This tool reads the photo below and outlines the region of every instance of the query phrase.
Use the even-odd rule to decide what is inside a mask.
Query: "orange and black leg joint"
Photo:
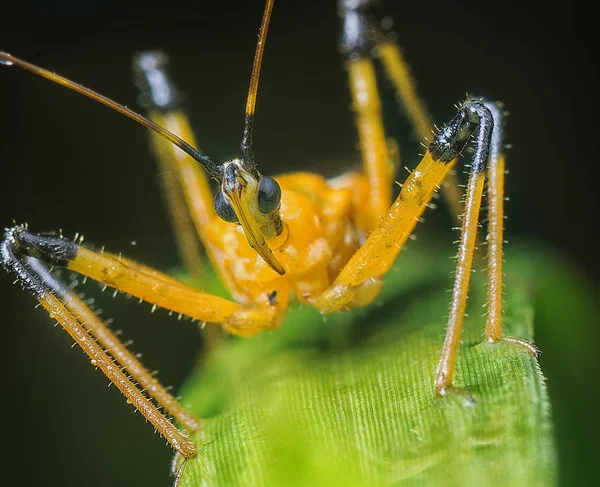
[[[222,176],[222,171],[219,165],[213,164],[209,165],[199,164],[197,159],[182,151],[168,140],[158,134],[152,133],[152,148],[160,168],[163,191],[174,229],[177,243],[182,262],[189,273],[196,276],[203,267],[198,238],[217,272],[226,283],[226,273],[216,256],[219,250],[209,238],[206,229],[215,218],[214,196],[207,173],[219,182]],[[168,59],[165,53],[157,51],[146,51],[137,54],[133,61],[134,81],[140,91],[140,102],[145,107],[152,122],[164,127],[196,146],[195,138],[187,117],[181,106],[181,97],[168,72]],[[209,331],[208,341],[213,341],[213,334]]]
[[[197,447],[186,434],[175,427],[169,420],[136,386],[124,370],[145,388],[146,392],[190,430],[197,430],[200,426],[199,421],[181,407],[177,402],[138,362],[84,303],[55,278],[44,263],[36,257],[44,257],[50,262],[57,265],[63,265],[73,259],[76,249],[72,243],[60,242],[61,239],[38,237],[31,235],[23,227],[17,227],[7,231],[3,240],[0,244],[0,260],[7,271],[16,276],[17,280],[63,328],[85,352],[94,366],[99,368],[127,399],[167,440],[173,447],[187,459],[196,455]],[[111,355],[107,354],[106,349],[111,350]]]
[[[200,275],[204,266],[198,232],[196,231],[184,190],[184,185],[193,183],[189,178],[182,184],[182,165],[198,166],[196,162],[179,151],[169,142],[157,135],[152,135],[153,154],[158,163],[162,193],[173,229],[175,240],[183,266],[190,275]],[[167,127],[173,132],[195,145],[195,141],[191,140],[188,120],[181,108],[181,97],[167,70],[168,58],[162,51],[145,51],[136,55],[133,62],[134,80],[141,92],[140,101],[145,108],[150,119],[160,125]],[[212,212],[212,193],[204,172],[197,167],[195,178],[197,182],[200,209],[196,209],[208,220]]]
[[[371,0],[340,0],[340,10],[344,19],[344,46],[346,51],[356,58],[363,56],[369,56],[379,61],[382,65],[397,94],[399,100],[406,115],[423,145],[428,144],[432,138],[434,126],[430,115],[423,101],[419,95],[408,65],[396,40],[396,35],[392,32],[386,31],[384,25],[390,23],[381,21],[384,16],[375,9],[380,2]],[[461,194],[459,187],[459,180],[454,172],[449,172],[445,179],[442,192],[453,216],[457,221],[462,213]]]
[[[140,101],[146,109],[151,120],[177,134],[197,146],[194,135],[182,106],[181,97],[168,72],[168,57],[163,53],[156,50],[139,53],[134,60],[134,80],[141,93]],[[219,164],[198,164],[197,160],[181,151],[167,140],[157,135],[153,135],[153,149],[162,166],[168,167],[178,183],[178,197],[183,200],[181,204],[188,206],[186,210],[194,222],[200,235],[203,227],[214,217],[213,192],[209,184],[207,176],[201,166],[219,182],[221,178],[221,169]]]
[[[464,146],[464,137],[469,138],[473,133],[475,140],[474,153],[472,157],[470,174],[467,190],[453,291],[448,325],[441,358],[437,370],[435,380],[435,390],[438,395],[443,395],[452,388],[452,382],[463,325],[476,240],[479,216],[494,127],[494,121],[491,111],[479,100],[467,100],[460,108],[456,117],[437,134],[429,148],[432,155],[443,160],[450,160],[459,154]]]
[[[364,58],[372,57],[374,49],[376,46],[378,29],[375,17],[371,11],[372,7],[377,3],[375,0],[339,0],[339,11],[342,18],[342,43],[341,47],[342,53],[351,59]]]
[[[18,226],[11,231],[14,247],[21,255],[40,259],[50,264],[63,266],[107,286],[128,294],[153,305],[191,318],[195,320],[218,324],[224,329],[234,334],[249,336],[266,329],[270,329],[278,325],[277,317],[283,310],[276,306],[258,307],[249,305],[247,306],[194,289],[165,274],[118,255],[105,252],[96,252],[63,238],[35,235]]]
[[[78,245],[74,242],[68,239],[51,236],[36,235],[18,227],[10,231],[5,238],[5,242],[9,241],[13,242],[13,250],[22,255],[40,259],[49,264],[63,267],[67,267],[70,262],[76,257]]]
[[[376,294],[373,286],[390,268],[420,219],[427,206],[461,153],[473,135],[479,132],[488,133],[480,124],[480,118],[485,118],[485,108],[480,102],[468,101],[463,104],[456,116],[433,140],[418,166],[406,179],[399,194],[378,225],[339,273],[332,285],[312,302],[324,314],[350,307],[355,303],[365,302]],[[481,141],[477,154],[484,159],[488,156],[483,152],[488,145]],[[481,164],[475,163],[478,174],[482,172]]]
[[[197,162],[165,139],[155,134],[151,134],[153,152],[158,164],[163,195],[170,218],[181,261],[188,274],[197,276],[201,275],[205,267],[200,242],[201,241],[208,255],[214,255],[211,243],[206,239],[204,227],[209,224],[215,216],[213,191],[206,174]],[[146,109],[148,117],[156,123],[167,128],[197,147],[188,118],[182,106],[182,98],[168,71],[168,58],[165,53],[158,51],[144,51],[136,55],[133,62],[134,81],[141,93],[140,102]],[[208,350],[213,350],[222,340],[221,330],[209,323],[204,329],[203,337]],[[217,263],[214,268],[220,271]]]
[[[376,25],[370,10],[373,0],[342,0],[339,5],[342,18],[342,34],[341,51],[346,60],[345,65],[347,71],[358,133],[363,166],[369,183],[370,209],[369,215],[370,225],[369,231],[378,225],[392,202],[392,185],[394,174],[394,168],[390,161],[382,116],[382,107],[377,85],[373,56],[376,45]]]
[[[168,58],[166,54],[160,51],[146,51],[140,53],[135,56],[133,64],[134,76],[134,82],[140,90],[142,95],[140,101],[143,106],[152,111],[158,111],[164,113],[181,110],[181,96],[178,90],[166,69],[168,62]]]
[[[487,257],[488,263],[487,269],[488,289],[488,309],[485,333],[486,341],[491,344],[503,341],[517,344],[523,347],[535,357],[539,356],[539,351],[533,344],[516,337],[504,336],[502,326],[503,280],[504,183],[505,167],[505,158],[503,152],[503,112],[497,104],[486,102],[485,104],[492,114],[495,121],[495,128],[492,136],[488,174],[488,235],[487,239],[488,251]]]

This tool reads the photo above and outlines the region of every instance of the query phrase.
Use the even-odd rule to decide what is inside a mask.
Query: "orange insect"
[[[148,119],[98,93],[6,53],[0,53],[0,63],[20,67],[90,97],[127,116],[153,131],[156,150],[177,181],[168,192],[172,206],[184,206],[215,270],[234,298],[229,300],[195,290],[169,276],[118,255],[93,251],[76,242],[57,236],[36,235],[21,225],[8,230],[0,247],[1,262],[77,342],[91,360],[185,459],[195,456],[198,449],[185,432],[195,432],[202,424],[169,394],[83,302],[51,273],[48,266],[62,266],[159,307],[202,321],[214,323],[233,334],[247,336],[282,325],[290,299],[313,305],[324,314],[369,304],[377,296],[385,276],[431,200],[470,141],[474,140],[448,328],[434,386],[440,397],[450,391],[464,315],[482,197],[487,175],[489,195],[489,313],[485,333],[487,342],[506,340],[520,344],[535,355],[535,346],[516,338],[501,335],[503,176],[501,112],[496,104],[470,98],[461,104],[455,117],[435,134],[417,168],[407,177],[397,198],[392,202],[394,164],[385,137],[373,63],[381,62],[393,82],[418,132],[425,138],[432,128],[427,114],[416,95],[412,81],[398,47],[379,28],[371,15],[371,0],[341,2],[344,26],[343,46],[363,161],[363,171],[349,172],[331,181],[312,173],[294,173],[273,178],[260,174],[252,149],[252,129],[261,62],[274,0],[267,0],[249,88],[240,157],[220,163],[197,151],[186,117],[179,111],[177,92],[166,71],[166,58],[159,53],[144,53],[136,59],[138,75],[152,104]],[[160,405],[185,431],[176,428],[147,396]],[[179,241],[184,243],[188,229],[178,225]],[[207,175],[219,184],[214,196]]]

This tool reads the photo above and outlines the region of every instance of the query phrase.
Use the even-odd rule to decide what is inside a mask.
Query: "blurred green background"
[[[436,0],[425,3],[384,2],[384,11],[395,18],[395,29],[426,101],[438,123],[449,118],[466,92],[504,101],[510,113],[506,139],[513,147],[509,154],[507,239],[547,243],[579,270],[577,280],[597,301],[599,262],[594,227],[598,222],[592,122],[597,104],[586,11],[573,4],[554,9],[536,3],[464,4]],[[0,226],[27,221],[35,232],[60,228],[68,235],[83,233],[86,239],[167,271],[178,264],[144,129],[92,102],[24,72],[2,68],[0,72]],[[130,55],[139,49],[160,48],[170,53],[173,76],[188,97],[189,112],[202,149],[215,158],[237,156],[249,75],[263,2],[197,2],[191,7],[173,2],[150,9],[144,2],[35,3],[3,7],[0,31],[0,48],[87,85],[132,107],[138,97],[130,81]],[[0,320],[4,332],[2,362],[5,380],[2,404],[5,421],[3,462],[11,485],[18,485],[24,458],[30,464],[28,481],[46,485],[170,485],[169,466],[171,452],[94,369],[65,334],[50,326],[50,321],[3,272],[0,276]],[[343,66],[337,51],[339,28],[335,1],[278,1],[275,7],[261,79],[255,131],[255,154],[264,173],[312,169],[331,175],[359,161]],[[575,353],[599,343],[597,321],[578,326],[574,335],[567,320],[563,331],[535,329],[555,413],[562,484],[592,482],[598,426],[599,386],[600,361],[597,355]],[[159,368],[162,382],[178,387],[192,367],[202,343],[196,326],[170,319],[164,313],[150,314],[147,306],[97,295],[97,287],[88,284],[81,290],[97,298],[106,318],[111,316],[149,368]],[[387,121],[401,145],[404,165],[414,166],[419,148],[383,82]],[[428,214],[415,245],[451,243],[456,237],[446,211],[442,208]]]

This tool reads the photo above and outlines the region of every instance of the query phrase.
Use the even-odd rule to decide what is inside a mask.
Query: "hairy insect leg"
[[[485,167],[472,170],[467,186],[466,197],[456,271],[454,281],[449,319],[441,358],[436,372],[435,383],[435,390],[438,395],[444,395],[451,386],[456,362],[460,338],[462,332],[471,272],[475,247],[481,202],[485,181]],[[473,167],[478,167],[474,163]]]
[[[513,337],[503,337],[501,316],[502,304],[502,261],[503,227],[503,206],[504,192],[503,187],[504,165],[504,157],[502,153],[502,114],[495,104],[486,102],[478,109],[480,120],[480,127],[467,190],[453,291],[448,325],[441,358],[436,372],[435,383],[436,394],[442,396],[451,389],[467,301],[468,290],[475,246],[480,209],[487,171],[489,175],[488,284],[488,315],[485,333],[487,342],[494,343],[502,340],[520,345],[535,356],[539,353],[535,346],[521,339]]]
[[[367,230],[371,230],[377,226],[388,209],[392,200],[392,185],[395,167],[390,161],[383,122],[381,102],[377,86],[374,63],[372,57],[374,44],[369,35],[371,26],[364,7],[356,5],[361,2],[350,2],[340,1],[340,9],[343,19],[343,37],[341,49],[346,58],[345,65],[347,71],[358,133],[363,165],[369,184],[369,226]]]
[[[539,355],[539,350],[532,344],[519,338],[504,336],[502,329],[503,268],[504,185],[505,165],[505,158],[503,152],[503,127],[502,123],[503,115],[500,107],[493,103],[485,103],[495,119],[495,127],[492,138],[488,171],[488,234],[487,238],[488,250],[488,310],[485,334],[486,342],[491,343],[496,343],[500,341],[505,341],[518,344],[522,346],[535,356]]]
[[[434,138],[418,166],[406,179],[398,196],[383,218],[381,224],[376,228],[343,268],[331,286],[311,302],[324,313],[328,313],[366,302],[369,295],[374,296],[370,291],[377,286],[381,278],[389,269],[406,241],[419,221],[420,217],[461,153],[473,135],[477,136],[477,144],[475,158],[471,168],[481,166],[479,159],[483,158],[485,170],[493,121],[489,112],[481,102],[468,99],[459,109],[458,114]],[[483,177],[477,179],[477,184],[482,185],[485,180],[485,171]]]
[[[204,265],[199,240],[210,255],[211,243],[204,228],[215,216],[213,204],[213,194],[206,174],[195,160],[158,134],[152,133],[152,148],[159,165],[163,194],[173,227],[180,256],[187,272],[191,275],[201,276]],[[160,51],[146,51],[138,54],[133,62],[134,79],[141,92],[141,102],[146,108],[149,119],[197,147],[196,141],[188,119],[181,106],[181,95],[168,73],[168,56]],[[222,336],[220,330],[211,323],[205,327],[203,335],[206,347],[211,351],[221,342]]]
[[[324,313],[334,312],[357,304],[356,298],[366,290],[360,288],[369,287],[379,281],[382,275],[388,271],[406,241],[409,237],[435,192],[438,190],[454,161],[443,161],[437,158],[428,150],[417,167],[404,182],[400,193],[383,218],[379,226],[373,230],[365,242],[357,251],[343,268],[332,285],[314,300],[313,304]],[[361,304],[365,304],[364,299],[360,299]]]
[[[0,259],[7,270],[15,275],[23,287],[34,296],[49,314],[54,319],[62,326],[89,357],[92,365],[99,368],[127,399],[159,432],[185,458],[196,456],[197,448],[187,435],[175,427],[137,387],[123,371],[123,367],[145,388],[147,393],[155,399],[180,421],[182,425],[192,431],[197,430],[200,425],[199,420],[181,407],[177,402],[139,363],[95,315],[92,311],[51,274],[45,264],[34,258],[21,255],[15,235],[18,231],[10,229],[0,247]],[[104,350],[109,348],[111,356]]]
[[[194,209],[197,213],[196,219],[201,223],[206,223],[214,213],[212,205],[212,192],[205,174],[191,157],[176,148],[173,144],[156,134],[152,134],[152,152],[158,163],[163,194],[174,232],[177,245],[182,262],[188,273],[197,275],[203,270],[203,260],[199,243],[199,233],[195,229],[190,209]],[[134,80],[141,92],[140,102],[146,109],[148,118],[159,125],[166,128],[191,144],[197,146],[187,118],[181,109],[181,97],[167,71],[168,59],[167,55],[159,51],[148,51],[137,54],[133,61]],[[181,175],[190,173],[187,178]]]
[[[397,43],[388,36],[382,36],[377,44],[377,53],[388,75],[394,86],[407,115],[421,141],[429,141],[433,136],[433,127],[432,119],[424,103],[417,93],[415,81]],[[459,187],[459,180],[454,171],[449,171],[442,187],[442,193],[453,217],[458,220],[464,209],[461,201],[462,193]]]
[[[288,303],[283,299],[277,300],[275,304],[262,307],[252,305],[248,306],[196,290],[167,275],[123,257],[105,252],[95,252],[66,238],[36,235],[20,227],[16,227],[8,232],[20,254],[38,258],[50,264],[65,267],[117,290],[127,293],[151,304],[200,321],[214,323],[233,334],[248,336],[263,330],[272,328],[278,325],[278,320]]]
[[[394,175],[394,168],[387,164],[383,142],[383,126],[381,122],[381,110],[374,71],[373,59],[379,59],[383,66],[397,93],[399,99],[418,137],[423,141],[429,142],[433,135],[433,124],[424,103],[417,93],[416,85],[399,47],[394,39],[394,35],[383,31],[383,20],[379,19],[372,8],[379,2],[372,0],[339,0],[339,6],[343,21],[343,38],[342,49],[348,58],[347,67],[359,131],[361,149],[365,166],[376,200],[377,217],[381,217],[387,210],[391,201],[391,190],[386,191],[379,188],[386,184],[388,189]],[[462,213],[461,194],[458,179],[453,172],[449,172],[445,179],[442,191],[453,217],[457,219]],[[375,226],[380,222],[378,218],[373,221]]]
[[[377,281],[389,269],[434,193],[439,187],[454,162],[471,138],[475,137],[475,151],[471,165],[471,174],[467,194],[467,203],[463,223],[463,227],[449,323],[441,361],[436,377],[436,390],[442,394],[451,384],[459,338],[461,333],[476,235],[481,197],[483,191],[493,125],[492,115],[482,102],[475,100],[468,100],[459,107],[457,115],[435,136],[418,167],[406,180],[398,197],[385,216],[380,226],[374,230],[342,270],[330,288],[315,300],[315,304],[324,314],[353,305],[356,298],[362,299],[363,287]]]

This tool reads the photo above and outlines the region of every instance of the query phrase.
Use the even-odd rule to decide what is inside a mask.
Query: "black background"
[[[506,140],[514,147],[509,153],[507,237],[547,242],[587,270],[592,287],[598,284],[596,170],[596,58],[589,44],[591,14],[576,5],[490,2],[389,2],[385,3],[422,94],[438,122],[448,119],[466,91],[503,101],[510,112]],[[34,231],[62,228],[67,235],[83,232],[87,239],[165,270],[178,264],[144,130],[130,121],[82,97],[17,69],[0,68],[0,226],[27,221]],[[139,49],[160,48],[170,53],[173,77],[188,95],[189,110],[201,149],[217,158],[237,156],[246,92],[263,5],[261,1],[195,2],[192,7],[172,2],[150,8],[146,2],[100,2],[14,5],[1,11],[0,48],[49,68],[130,106],[136,106],[137,93],[130,82],[130,55]],[[5,274],[0,274],[0,318],[3,336],[4,408],[5,472],[15,480],[9,485],[169,485],[169,449],[117,394],[77,350],[70,352],[70,338],[49,326],[49,321]],[[345,77],[337,48],[339,29],[335,1],[309,2],[279,0],[274,10],[261,80],[255,130],[255,154],[264,173],[305,169],[333,174],[359,160]],[[134,351],[144,351],[144,362],[151,368],[160,368],[162,381],[178,386],[190,369],[201,343],[195,326],[168,319],[164,314],[149,315],[146,305],[104,299],[112,316],[135,340]],[[402,146],[403,164],[414,166],[418,149],[407,123],[395,113],[391,90],[387,91],[388,120]],[[443,209],[428,216],[422,238],[443,238],[452,224]],[[562,465],[562,479],[591,466],[589,445],[561,445],[561,450],[581,449],[578,462]],[[95,295],[96,288],[87,284],[83,291]]]

